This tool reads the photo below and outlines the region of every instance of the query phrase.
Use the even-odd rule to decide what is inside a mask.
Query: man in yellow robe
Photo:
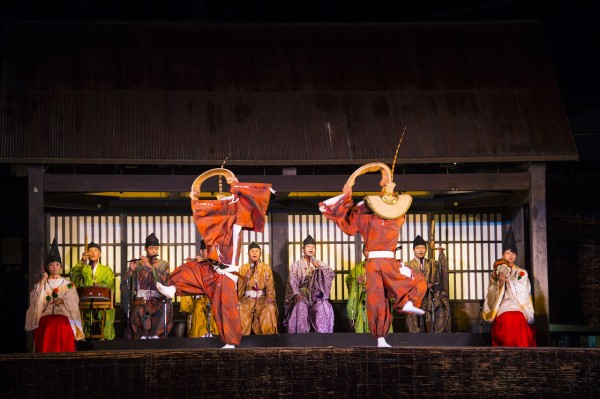
[[[277,317],[277,309],[275,301],[275,291],[272,271],[268,264],[261,262],[261,256],[262,252],[260,247],[256,242],[252,242],[249,247],[248,255],[251,261],[241,266],[239,273],[241,277],[238,281],[238,291],[241,321],[243,335],[248,335],[252,332],[256,335],[278,334]]]
[[[188,332],[187,335],[190,338],[200,338],[209,337],[219,334],[215,319],[213,316],[210,300],[207,295],[186,295],[180,297],[180,312],[188,314],[187,325]],[[206,245],[204,240],[201,240],[199,254],[194,258],[198,262],[206,260]],[[193,258],[187,258],[186,262],[193,261]]]

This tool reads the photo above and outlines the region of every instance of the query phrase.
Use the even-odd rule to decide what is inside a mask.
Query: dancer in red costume
[[[225,344],[224,348],[233,348],[241,342],[242,331],[238,306],[238,297],[236,285],[239,274],[240,239],[242,229],[259,232],[263,230],[271,192],[271,185],[263,183],[241,183],[230,170],[220,168],[208,171],[199,176],[194,183],[190,195],[194,221],[207,247],[207,259],[200,261],[193,260],[182,265],[172,272],[170,282],[172,286],[164,286],[157,282],[157,289],[167,297],[173,297],[175,293],[179,295],[207,295],[211,300],[214,318],[221,338]],[[196,199],[203,181],[211,176],[224,175],[230,185],[231,196],[225,197],[220,193],[217,200],[200,200]]]
[[[389,305],[388,291],[395,300],[393,307],[398,311],[415,314],[425,313],[419,308],[428,287],[422,275],[413,274],[411,270],[395,259],[395,253],[401,228],[405,221],[405,213],[410,206],[412,199],[409,195],[399,195],[393,192],[395,185],[392,181],[392,175],[387,165],[380,163],[371,163],[361,167],[350,177],[343,190],[343,194],[320,203],[320,209],[324,216],[335,222],[344,233],[352,235],[359,231],[365,243],[368,256],[366,263],[367,316],[369,328],[377,340],[379,347],[390,347],[385,338],[389,331],[393,318]],[[352,200],[352,188],[355,178],[363,173],[382,170],[382,179],[381,186],[385,188],[380,196],[370,196],[355,206]]]

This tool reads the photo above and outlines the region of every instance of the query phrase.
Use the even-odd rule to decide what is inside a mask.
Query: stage
[[[600,349],[582,348],[494,348],[486,345],[487,336],[479,334],[420,334],[418,339],[408,339],[408,334],[391,334],[388,339],[394,348],[375,348],[373,337],[368,334],[337,334],[302,334],[244,338],[238,349],[218,349],[222,344],[218,338],[142,340],[93,341],[82,343],[78,353],[0,355],[1,389],[3,398],[57,397],[70,398],[183,398],[187,397],[222,398],[315,398],[333,397],[389,398],[412,397],[441,398],[491,398],[504,397],[541,398],[600,398]]]
[[[275,347],[296,348],[336,348],[359,347],[376,347],[376,339],[370,334],[342,333],[327,334],[309,333],[307,334],[285,334],[261,336],[254,335],[243,337],[239,348],[271,348]],[[78,342],[78,351],[84,351],[166,349],[186,349],[221,348],[223,344],[218,336],[207,338],[175,338],[147,340],[131,340],[119,339],[111,341],[88,340]],[[422,334],[394,333],[388,335],[387,340],[393,346],[491,346],[491,339],[489,333],[480,334],[462,333],[440,334]]]

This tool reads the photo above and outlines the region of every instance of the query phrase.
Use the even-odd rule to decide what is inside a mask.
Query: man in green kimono
[[[363,245],[362,252],[365,260],[355,265],[345,279],[346,284],[349,292],[349,297],[346,309],[348,317],[351,321],[356,333],[369,333],[368,321],[366,313],[366,273],[365,266],[368,253],[364,244]],[[393,328],[391,324],[389,332],[393,332]]]
[[[82,254],[82,258],[71,270],[71,281],[73,281],[76,287],[81,287],[97,285],[109,288],[112,296],[114,294],[115,284],[115,277],[113,272],[108,266],[100,264],[101,251],[98,244],[91,242],[88,246],[88,250]],[[115,308],[106,309],[106,319],[104,325],[104,339],[112,341],[115,337],[114,323],[115,315]],[[91,331],[90,321],[86,314],[83,321],[86,337]],[[102,315],[98,309],[92,312],[94,319],[100,320]]]

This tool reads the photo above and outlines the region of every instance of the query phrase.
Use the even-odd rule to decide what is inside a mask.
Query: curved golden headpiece
[[[412,196],[405,194],[399,194],[394,192],[395,184],[392,180],[392,176],[390,168],[385,164],[378,162],[374,162],[359,167],[348,179],[346,185],[350,188],[352,188],[357,177],[363,174],[371,172],[381,171],[382,178],[380,184],[382,191],[380,195],[366,196],[365,201],[371,210],[376,214],[384,219],[396,219],[402,216],[409,208],[412,202]]]
[[[208,178],[216,176],[221,176],[225,177],[228,184],[233,183],[236,179],[234,173],[227,169],[223,168],[215,168],[207,171],[198,176],[194,181],[191,187],[190,193],[190,197],[193,201],[197,199],[196,195],[201,192],[201,186]],[[226,196],[222,193],[222,189],[220,186],[220,190],[216,197],[220,199]]]
[[[381,171],[382,178],[379,185],[383,188],[383,192],[384,196],[392,196],[394,193],[395,183],[393,183],[393,177],[391,173],[390,169],[386,164],[379,162],[374,162],[372,163],[366,164],[358,168],[348,179],[346,184],[351,188],[352,188],[354,184],[357,177],[363,174],[371,172]]]

